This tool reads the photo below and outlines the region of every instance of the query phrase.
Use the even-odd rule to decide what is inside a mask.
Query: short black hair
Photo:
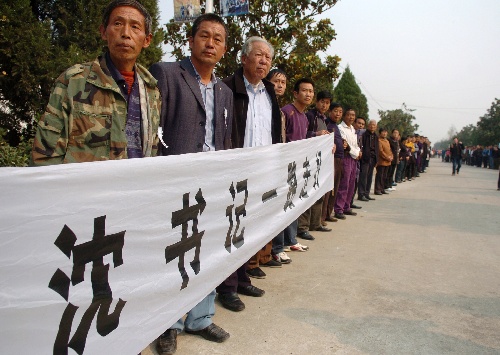
[[[147,35],[151,34],[152,28],[152,18],[148,11],[139,1],[135,0],[112,0],[107,6],[104,11],[102,21],[102,25],[106,28],[108,25],[110,16],[112,12],[115,8],[125,6],[129,6],[134,8],[138,10],[144,17],[145,31]]]
[[[347,107],[343,108],[343,117],[342,115],[343,119],[346,115],[348,111],[354,111],[352,112],[356,113],[356,110],[352,107]]]
[[[219,16],[213,13],[205,13],[196,18],[191,29],[191,37],[195,38],[195,35],[199,29],[199,27],[201,23],[206,21],[210,22],[214,22],[220,24],[224,27],[225,33],[225,41],[227,45],[228,37],[228,29],[223,19]]]
[[[386,133],[387,131],[387,129],[383,127],[382,126],[379,130],[379,134],[385,131]]]
[[[317,95],[317,101],[324,99],[328,99],[332,100],[332,94],[328,91],[319,91]]]
[[[308,83],[312,85],[314,89],[314,83],[312,79],[308,78],[302,78],[298,80],[295,83],[293,91],[295,92],[299,92],[300,88],[300,85],[303,83]]]
[[[341,107],[342,109],[342,105],[341,104],[336,102],[332,102],[330,105],[329,109],[330,111],[338,107]]]
[[[277,68],[275,68],[271,70],[266,77],[267,80],[271,80],[275,75],[281,75],[285,76],[286,79],[287,77],[287,76],[285,72],[281,69]]]

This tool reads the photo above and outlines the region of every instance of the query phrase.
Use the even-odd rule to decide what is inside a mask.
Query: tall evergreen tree
[[[37,119],[41,115],[48,100],[53,82],[64,70],[74,64],[91,60],[103,51],[104,45],[99,32],[103,10],[111,0],[18,0],[7,3],[3,1],[0,5],[0,65],[0,127],[6,130],[9,144],[16,145],[20,136],[28,137],[32,136]],[[162,55],[161,44],[164,34],[158,23],[159,18],[157,0],[143,0],[141,1],[153,17],[153,39],[150,47],[142,52],[138,62],[148,67],[153,63],[159,61]]]
[[[355,109],[357,115],[363,117],[368,120],[369,119],[368,112],[368,106],[366,96],[362,92],[360,88],[356,82],[355,78],[348,65],[334,90],[334,100],[346,107],[349,107]]]

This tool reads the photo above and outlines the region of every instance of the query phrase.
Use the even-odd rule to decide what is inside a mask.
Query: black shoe
[[[315,238],[307,231],[302,231],[304,232],[299,232],[297,235],[297,237],[307,240],[314,240]]]
[[[376,192],[373,194],[377,195],[381,195],[384,193],[380,192]]]
[[[271,259],[266,263],[260,263],[260,266],[274,268],[278,268],[282,267],[282,263],[281,262],[276,260]]]
[[[347,219],[346,218],[344,214],[341,214],[335,213],[335,218],[343,220]]]
[[[156,349],[159,355],[171,355],[175,353],[177,348],[177,329],[169,329],[163,333],[158,339],[156,345]]]
[[[246,274],[251,277],[255,278],[262,279],[266,277],[266,274],[258,267],[256,268],[246,270]]]
[[[384,190],[380,193],[384,194],[388,194],[390,193],[385,190]]]
[[[357,215],[357,213],[351,210],[347,210],[349,211],[344,211],[344,215],[348,215],[355,216]]]
[[[218,299],[224,308],[228,309],[234,312],[238,312],[243,310],[245,309],[245,305],[244,304],[241,300],[236,292],[231,292],[227,293],[219,293],[218,295]]]
[[[362,207],[361,206],[357,206],[357,205],[352,204],[350,205],[351,209],[353,208],[356,209],[361,209]]]
[[[336,218],[331,216],[329,217],[328,218],[327,216],[326,221],[331,222],[336,222],[339,220]]]
[[[365,196],[363,196],[357,199],[360,201],[362,201],[367,202],[371,200]]]
[[[207,327],[203,329],[195,331],[196,330],[192,330],[185,328],[185,332],[190,334],[199,335],[206,339],[207,340],[220,343],[225,341],[226,340],[230,337],[230,334],[220,327],[212,323]]]
[[[332,229],[324,227],[325,226],[321,226],[317,228],[316,227],[315,231],[328,232],[332,231]]]
[[[265,293],[265,291],[259,288],[252,285],[249,285],[245,286],[238,286],[237,289],[238,293],[243,294],[248,296],[257,297],[262,297]]]
[[[376,199],[369,196],[367,196],[365,197],[369,200],[374,200]]]

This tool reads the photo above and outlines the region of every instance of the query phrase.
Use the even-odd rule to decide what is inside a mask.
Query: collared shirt
[[[353,126],[347,126],[343,121],[339,126],[339,130],[341,134],[342,138],[346,140],[350,148],[350,149],[349,153],[352,158],[357,159],[359,155],[360,149],[357,142],[357,136],[355,130]]]
[[[293,103],[284,106],[281,110],[284,114],[286,119],[286,141],[288,142],[305,139],[307,137],[308,121],[307,117],[305,113],[298,110]]]
[[[249,83],[247,79],[243,77],[249,100],[245,130],[245,134],[243,147],[250,147],[270,145],[272,144],[272,123],[272,106],[271,99],[262,81],[261,81],[255,86]]]
[[[203,151],[215,151],[214,124],[214,107],[215,103],[214,96],[214,89],[217,79],[212,71],[210,82],[206,85],[201,82],[201,77],[194,66],[191,62],[198,82],[203,100],[205,107],[206,114],[205,133],[205,139],[203,149]]]

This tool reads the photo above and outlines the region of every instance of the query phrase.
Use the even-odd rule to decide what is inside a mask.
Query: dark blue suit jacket
[[[201,93],[194,69],[188,57],[179,62],[168,63],[164,62],[153,64],[150,69],[151,74],[158,80],[158,86],[162,99],[162,104],[160,124],[163,130],[163,141],[169,148],[165,148],[160,142],[161,149],[158,149],[159,155],[175,155],[189,153],[202,152],[205,139],[206,111]],[[231,149],[231,134],[234,110],[233,109],[233,92],[218,78],[214,88],[214,134],[216,150]]]

